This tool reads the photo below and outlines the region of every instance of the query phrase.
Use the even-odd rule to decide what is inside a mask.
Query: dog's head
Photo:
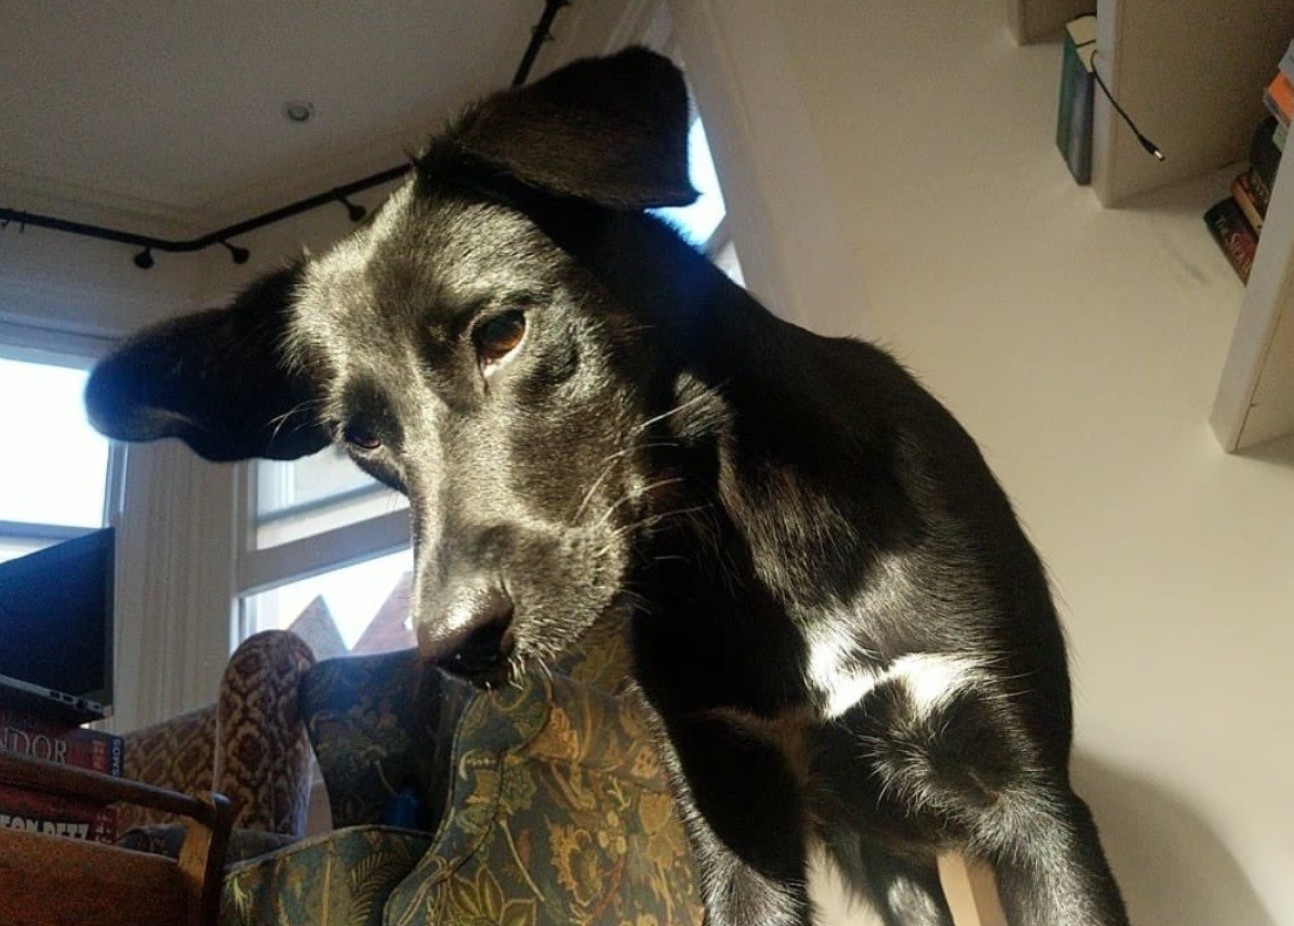
[[[574,255],[571,242],[587,243],[630,213],[693,200],[686,164],[688,101],[680,73],[664,59],[637,48],[606,59],[578,62],[530,86],[490,96],[433,140],[408,183],[391,196],[373,219],[325,254],[302,259],[246,289],[230,306],[183,317],[142,332],[95,368],[86,392],[91,419],[107,435],[132,441],[177,436],[208,459],[293,458],[339,443],[361,467],[410,498],[415,545],[414,619],[424,654],[465,675],[494,682],[529,659],[547,659],[567,646],[614,602],[630,565],[634,533],[652,509],[651,419],[656,415],[644,321]]]

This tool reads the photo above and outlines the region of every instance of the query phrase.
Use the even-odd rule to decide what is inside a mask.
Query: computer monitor
[[[0,706],[6,703],[80,723],[110,715],[113,698],[113,607],[115,534],[109,527],[0,564]]]

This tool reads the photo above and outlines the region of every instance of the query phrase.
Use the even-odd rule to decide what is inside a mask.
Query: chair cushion
[[[428,834],[378,826],[364,826],[345,829],[307,839],[267,855],[231,866],[227,871],[221,898],[220,926],[280,926],[284,924],[329,924],[333,926],[377,926],[383,922],[384,905],[392,889],[406,877],[431,842]]]
[[[321,769],[331,804],[333,826],[338,828],[382,822],[395,798],[404,791],[419,796],[422,812],[417,822],[421,828],[434,828],[443,799],[432,794],[443,776],[436,773],[437,766],[447,764],[449,743],[440,734],[442,716],[456,716],[469,692],[431,667],[424,668],[413,649],[363,656],[345,657],[321,661],[305,678],[299,694],[307,730]]]
[[[183,842],[187,834],[186,824],[172,823],[168,824],[151,824],[134,827],[121,834],[116,841],[116,845],[129,849],[163,855],[178,859]],[[297,841],[297,837],[286,834],[236,828],[231,831],[225,857],[225,863],[230,864],[259,856]]]
[[[562,677],[527,677],[519,690],[510,688],[474,699],[458,724],[449,811],[436,835],[435,843],[388,901],[388,922],[431,924],[502,923],[559,926],[575,923],[614,926],[625,923],[700,924],[702,916],[687,839],[635,700]]]

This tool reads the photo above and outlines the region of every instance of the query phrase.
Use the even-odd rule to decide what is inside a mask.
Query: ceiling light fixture
[[[247,249],[230,244],[228,241],[222,240],[218,243],[225,247],[230,253],[232,259],[235,264],[245,264],[249,259],[250,253]]]
[[[362,205],[352,202],[343,194],[339,191],[335,190],[338,200],[346,209],[348,216],[352,222],[360,222],[367,216],[367,209]]]
[[[311,120],[314,109],[312,102],[300,100],[287,101],[282,108],[283,115],[291,122],[301,124]]]

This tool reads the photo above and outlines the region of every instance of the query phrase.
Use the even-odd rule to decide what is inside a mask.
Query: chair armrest
[[[219,794],[209,792],[201,797],[182,794],[142,783],[37,759],[0,752],[0,782],[34,791],[109,803],[125,802],[184,817],[192,821],[181,849],[178,865],[191,922],[213,922],[218,907],[222,865],[233,816],[229,801]],[[70,839],[64,849],[71,853],[83,853],[88,850]]]
[[[311,754],[299,701],[299,686],[316,661],[308,645],[294,633],[272,630],[253,635],[243,642],[230,658],[221,679],[215,731],[214,788],[227,795],[235,809],[235,827],[303,836],[308,808]]]

